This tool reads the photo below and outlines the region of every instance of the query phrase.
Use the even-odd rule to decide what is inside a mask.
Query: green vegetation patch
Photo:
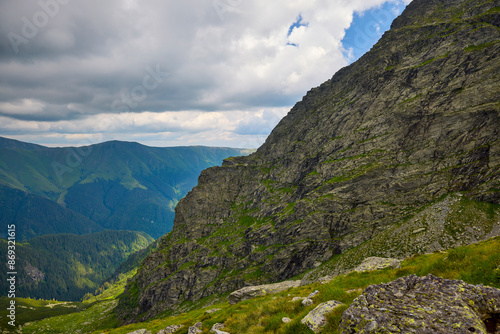
[[[465,52],[480,51],[489,47],[497,43],[499,41],[492,41],[492,42],[476,45],[472,45],[465,48],[464,51]]]

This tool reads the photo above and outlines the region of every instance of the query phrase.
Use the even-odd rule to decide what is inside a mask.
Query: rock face
[[[234,304],[244,300],[250,299],[255,297],[273,293],[277,293],[288,289],[294,287],[298,287],[301,285],[301,281],[285,281],[278,283],[261,285],[257,286],[251,286],[243,288],[233,292],[229,296],[229,303]]]
[[[173,231],[160,240],[158,251],[148,256],[135,277],[128,285],[117,310],[124,322],[145,320],[169,308],[174,309],[186,300],[194,301],[218,293],[234,291],[244,286],[282,281],[313,268],[339,254],[346,263],[338,268],[352,269],[366,257],[375,256],[404,258],[413,254],[459,246],[500,234],[500,195],[499,86],[500,22],[496,1],[476,0],[414,0],[370,52],[351,65],[338,71],[331,79],[310,91],[275,128],[262,147],[250,156],[227,159],[222,167],[210,168],[201,173],[197,185],[177,206]],[[360,260],[346,258],[360,253]],[[348,253],[354,247],[359,251]]]
[[[355,333],[416,333],[420,334],[451,333],[500,333],[500,290],[488,287],[468,285],[462,281],[442,279],[431,275],[423,277],[413,275],[398,279],[390,283],[368,287],[351,305],[343,314],[340,329],[342,334]]]
[[[377,270],[380,270],[386,268],[400,268],[401,263],[399,259],[386,258],[374,257],[370,257],[366,259],[359,265],[359,266],[354,269],[354,271],[361,272]]]

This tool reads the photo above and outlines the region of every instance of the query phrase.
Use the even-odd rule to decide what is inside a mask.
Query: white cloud
[[[382,4],[385,0],[301,0],[251,1],[152,0],[145,3],[134,0],[71,1],[61,7],[35,35],[20,45],[16,54],[7,39],[0,40],[0,113],[1,119],[0,132],[21,136],[31,132],[41,136],[59,134],[54,137],[74,142],[74,134],[105,132],[120,137],[149,138],[147,134],[159,134],[150,142],[186,140],[190,143],[218,142],[237,143],[252,135],[259,137],[259,145],[272,128],[262,130],[269,124],[276,125],[275,115],[281,116],[312,87],[319,85],[348,63],[341,43],[345,29],[349,27],[355,11],[360,12]],[[23,17],[30,19],[43,9],[35,2],[1,1],[0,6],[0,34],[6,36],[10,31],[23,36]],[[145,89],[146,68],[158,67],[168,73],[155,88]],[[124,113],[111,105],[123,95],[134,93],[147,93],[131,102]],[[300,15],[307,26],[296,27],[287,37],[290,27]]]

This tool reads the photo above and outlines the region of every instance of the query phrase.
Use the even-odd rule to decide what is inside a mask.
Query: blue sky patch
[[[354,62],[371,49],[371,48],[390,27],[393,20],[400,15],[406,6],[403,1],[399,0],[398,2],[385,2],[382,6],[360,13],[355,11],[351,25],[346,31],[342,43],[345,50],[344,54],[350,63]]]
[[[295,28],[299,28],[303,26],[306,27],[308,26],[308,23],[303,22],[303,19],[301,15],[299,14],[296,21],[290,26],[287,35],[287,37],[289,37]]]

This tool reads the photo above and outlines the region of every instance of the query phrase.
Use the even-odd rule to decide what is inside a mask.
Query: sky
[[[352,63],[370,49],[411,0],[182,0],[22,0],[0,0],[0,136],[50,146],[80,146],[111,140],[135,141],[150,146],[176,146],[197,145],[252,148],[260,146],[281,118],[312,88],[331,78],[337,70]]]

